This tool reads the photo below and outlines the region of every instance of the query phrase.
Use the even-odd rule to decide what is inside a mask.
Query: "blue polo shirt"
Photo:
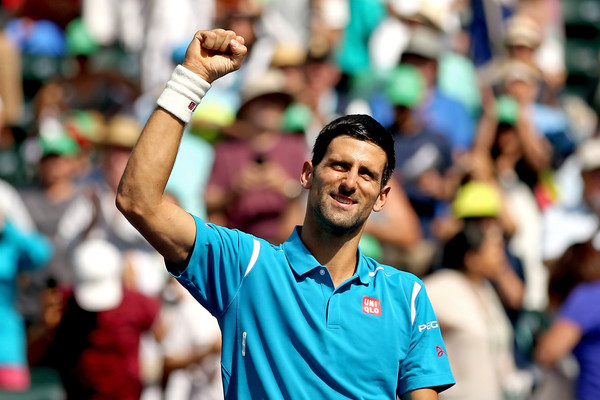
[[[184,271],[170,271],[218,320],[222,331],[222,372],[226,399],[394,399],[408,391],[425,387],[443,390],[454,383],[438,324],[422,282],[413,275],[382,265],[360,253],[356,273],[335,289],[327,268],[318,263],[301,241],[298,227],[284,244],[276,246],[246,233],[205,223],[196,217],[197,235],[193,253]]]

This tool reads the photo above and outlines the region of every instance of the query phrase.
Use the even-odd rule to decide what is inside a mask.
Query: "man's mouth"
[[[356,203],[356,201],[346,196],[345,196],[338,194],[331,194],[331,197],[337,202],[343,205],[352,205]]]

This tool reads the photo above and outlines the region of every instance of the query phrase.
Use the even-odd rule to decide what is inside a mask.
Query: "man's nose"
[[[349,191],[353,191],[356,189],[357,181],[358,174],[357,171],[351,170],[349,170],[346,175],[342,181],[342,186],[345,190]]]

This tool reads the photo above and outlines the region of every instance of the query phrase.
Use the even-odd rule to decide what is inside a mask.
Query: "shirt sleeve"
[[[252,264],[252,260],[256,260],[260,248],[259,240],[253,236],[237,230],[229,229],[212,224],[206,223],[199,218],[194,216],[197,232],[193,251],[185,269],[179,270],[172,266],[166,265],[170,273],[213,315],[218,318],[223,314],[234,299],[244,278],[246,271]]]
[[[411,323],[411,332],[410,343],[406,357],[401,363],[400,368],[398,391],[398,397],[407,392],[422,388],[432,388],[440,392],[452,386],[455,382],[451,370],[445,346],[443,342],[439,325],[423,284],[420,280],[416,280],[413,284],[410,301]]]
[[[566,319],[573,322],[578,325],[581,330],[582,334],[589,333],[592,329],[596,329],[600,324],[600,313],[589,312],[590,304],[596,304],[600,298],[600,286],[592,284],[580,284],[572,290],[559,311],[558,318]]]

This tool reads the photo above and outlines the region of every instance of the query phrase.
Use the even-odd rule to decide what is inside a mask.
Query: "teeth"
[[[337,196],[334,198],[339,202],[343,204],[349,204],[347,205],[354,203],[350,200],[348,200],[344,198],[341,198]]]

